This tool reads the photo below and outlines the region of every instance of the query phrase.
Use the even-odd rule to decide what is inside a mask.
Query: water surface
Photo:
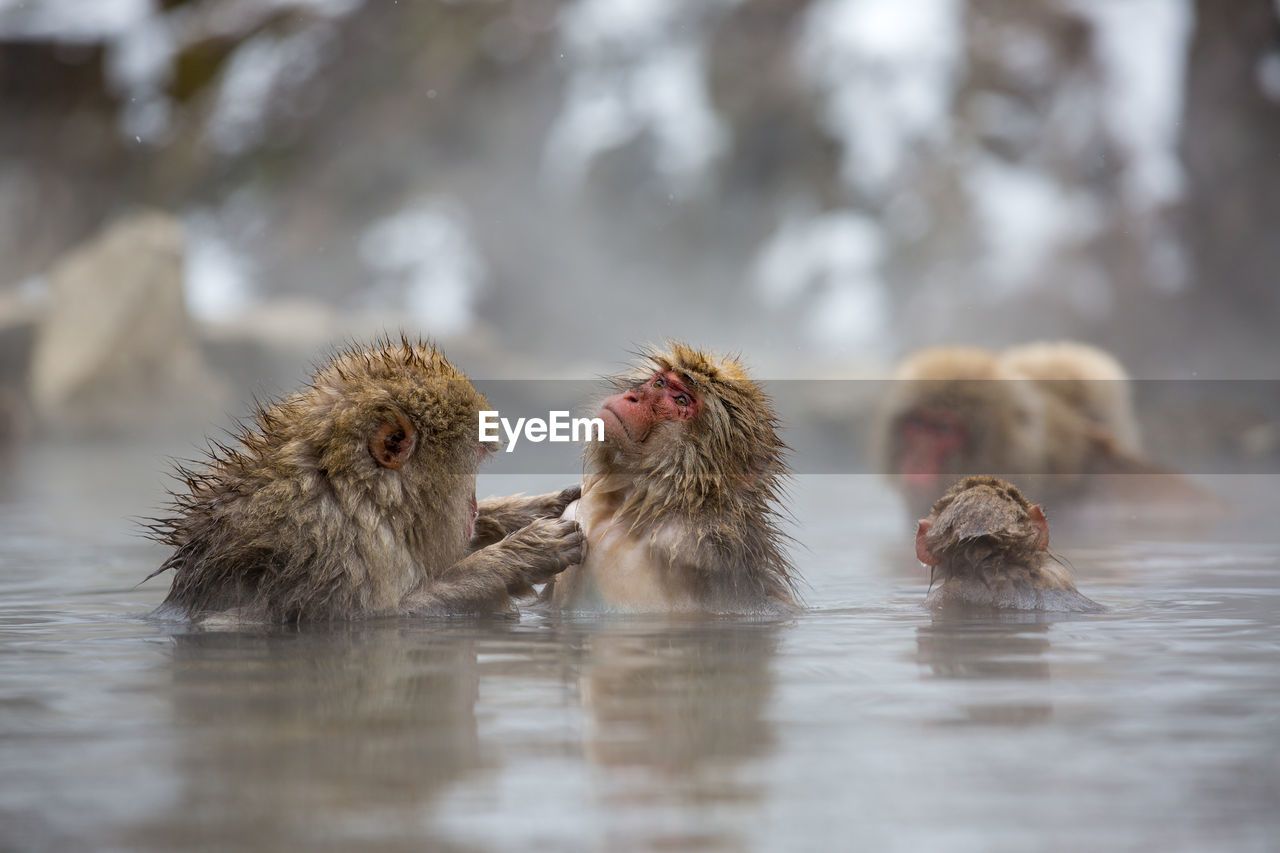
[[[127,518],[153,513],[162,497],[164,462],[154,447],[50,445],[5,457],[0,470],[0,848],[21,850],[332,849],[830,850],[1275,850],[1280,838],[1280,533],[1245,521],[1157,528],[1117,523],[1055,534],[1056,548],[1075,566],[1082,591],[1112,608],[1102,616],[938,620],[920,608],[927,580],[912,559],[911,527],[892,495],[873,477],[806,475],[794,485],[796,560],[805,579],[806,613],[784,620],[553,617],[528,612],[518,620],[385,620],[324,629],[199,631],[146,618],[168,587],[165,577],[135,586],[164,556]],[[566,477],[481,477],[481,494],[558,487]],[[1236,478],[1250,505],[1275,505],[1276,478]]]

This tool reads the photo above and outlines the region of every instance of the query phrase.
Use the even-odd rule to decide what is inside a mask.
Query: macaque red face
[[[944,410],[914,409],[897,423],[897,453],[894,461],[895,471],[902,478],[909,489],[936,494],[942,483],[944,476],[952,473],[952,460],[964,452],[969,437],[967,425],[958,414]]]
[[[691,383],[683,379],[674,371],[657,371],[646,381],[623,392],[610,397],[602,403],[601,413],[604,417],[606,437],[630,445],[642,444],[656,424],[666,421],[690,421],[700,413],[701,402],[691,389]]]

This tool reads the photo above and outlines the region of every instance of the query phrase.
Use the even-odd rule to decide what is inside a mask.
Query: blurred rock
[[[30,429],[31,413],[26,381],[41,311],[39,300],[19,292],[0,292],[0,448],[26,434]]]
[[[50,303],[38,330],[30,371],[30,394],[43,429],[76,434],[143,432],[203,421],[224,410],[228,396],[225,384],[208,370],[201,354],[183,300],[184,235],[181,223],[160,211],[142,211],[117,220],[102,233],[59,259],[48,275]]]

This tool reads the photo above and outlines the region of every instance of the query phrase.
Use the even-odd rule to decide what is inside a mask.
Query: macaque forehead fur
[[[931,524],[926,539],[929,549],[940,560],[935,572],[944,580],[950,576],[980,575],[985,569],[1001,569],[1011,564],[1034,568],[1047,561],[1038,541],[1040,531],[1031,516],[1031,505],[1015,486],[997,478],[986,476],[970,476],[951,487],[933,506],[928,519]]]
[[[786,473],[784,458],[787,448],[778,435],[779,421],[771,401],[761,385],[750,377],[737,357],[711,353],[672,341],[663,349],[646,349],[634,370],[611,381],[619,392],[647,382],[656,372],[672,372],[700,400],[700,413],[690,421],[665,421],[657,423],[638,447],[621,447],[609,441],[588,445],[588,461],[593,471],[619,476],[636,495],[635,509],[651,512],[658,509],[684,514],[714,511],[752,514],[777,497]]]

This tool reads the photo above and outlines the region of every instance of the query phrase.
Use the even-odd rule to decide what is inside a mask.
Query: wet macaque
[[[493,449],[478,440],[478,415],[488,404],[467,378],[430,345],[404,340],[344,351],[316,373],[307,387],[277,403],[259,407],[253,424],[244,428],[230,445],[217,444],[199,470],[178,468],[185,489],[174,493],[173,516],[150,524],[153,538],[176,549],[153,575],[172,568],[175,577],[160,612],[197,619],[220,613],[243,620],[293,623],[397,614],[458,614],[507,612],[516,597],[582,559],[583,538],[575,522],[558,518],[576,492],[485,503],[486,516],[477,522],[476,471]],[[485,540],[474,541],[478,523]]]
[[[1138,434],[1124,371],[1106,354],[1081,344],[1035,344],[998,354],[978,348],[948,347],[924,350],[907,359],[897,370],[878,419],[876,454],[884,471],[894,477],[915,516],[926,514],[935,496],[966,474],[994,472],[1056,495],[1077,491],[1089,474],[1162,473],[1138,456]]]
[[[1033,343],[1010,348],[999,354],[1001,365],[1007,370],[1035,381],[1039,389],[1055,396],[1072,410],[1103,431],[1118,451],[1134,455],[1142,453],[1142,442],[1131,395],[1130,378],[1118,361],[1100,349],[1079,343],[1066,341]]]
[[[771,401],[738,361],[673,343],[664,350],[649,352],[634,374],[617,380],[620,391],[604,401],[599,416],[605,420],[605,441],[588,444],[581,499],[566,514],[581,523],[588,541],[586,561],[556,578],[550,597],[552,605],[571,610],[756,613],[788,611],[795,607],[792,568],[782,548],[778,509],[779,492],[787,471]]]
[[[1099,612],[1106,609],[1077,592],[1067,569],[1048,553],[1049,533],[1047,519],[1038,504],[1030,504],[1014,485],[994,477],[967,477],[951,488],[934,504],[927,518],[919,520],[915,543],[917,559],[931,568],[931,585],[937,582],[925,602],[931,609],[976,608],[1069,612]]]

